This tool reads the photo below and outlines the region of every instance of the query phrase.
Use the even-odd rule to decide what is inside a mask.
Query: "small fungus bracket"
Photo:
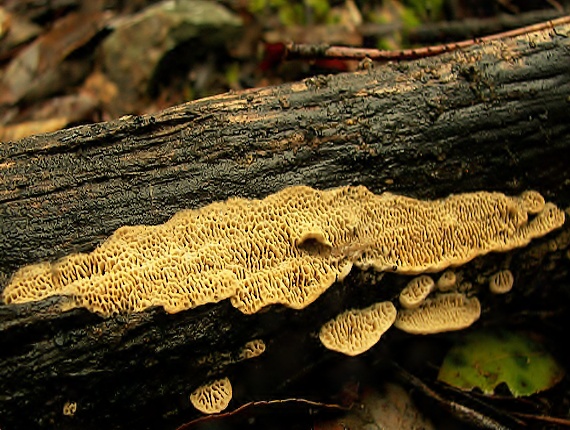
[[[399,311],[394,325],[399,329],[411,334],[433,334],[443,332],[465,329],[478,320],[481,314],[481,306],[479,300],[475,297],[468,298],[464,293],[455,292],[451,293],[440,294],[432,298],[426,299],[418,308],[412,309],[404,309]]]
[[[332,320],[324,324],[319,333],[319,338],[322,344],[328,349],[342,353],[346,355],[353,356],[361,354],[368,350],[378,342],[383,334],[390,328],[396,318],[396,309],[390,301],[378,303],[364,309],[354,309],[346,311],[342,313]]]
[[[508,292],[512,289],[514,282],[514,276],[510,270],[502,270],[490,276],[489,283],[489,290],[494,294],[504,294]]]
[[[232,397],[232,386],[229,379],[227,377],[212,381],[201,386],[191,393],[190,397],[190,401],[194,407],[204,414],[212,414],[219,413],[226,409]]]

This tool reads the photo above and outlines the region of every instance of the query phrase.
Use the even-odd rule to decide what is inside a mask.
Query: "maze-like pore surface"
[[[376,195],[361,186],[320,191],[304,186],[294,186],[257,201],[234,198],[198,209],[181,211],[162,225],[122,227],[91,253],[72,254],[53,263],[46,262],[25,267],[16,272],[3,292],[4,303],[19,303],[43,299],[53,295],[67,295],[72,304],[105,315],[121,312],[138,312],[153,306],[161,306],[171,313],[226,299],[244,313],[254,313],[266,305],[279,304],[299,309],[311,303],[337,280],[342,280],[354,266],[410,274],[440,271],[450,266],[458,266],[480,255],[525,246],[531,239],[542,236],[563,224],[565,214],[534,191],[527,191],[520,197],[511,197],[498,193],[481,192],[455,195],[440,200],[424,201],[387,193]]]

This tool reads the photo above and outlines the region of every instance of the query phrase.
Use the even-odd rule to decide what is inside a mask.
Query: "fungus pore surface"
[[[240,359],[245,360],[254,358],[260,355],[265,352],[266,346],[262,339],[255,339],[246,343],[242,348],[240,352]]]
[[[564,223],[564,212],[551,203],[545,203],[538,193],[528,191],[520,197],[511,197],[498,193],[482,192],[454,195],[440,200],[426,201],[385,193],[377,196],[362,186],[350,186],[321,191],[304,186],[293,186],[260,200],[232,198],[224,202],[216,202],[199,209],[181,211],[162,225],[122,227],[92,252],[72,254],[52,263],[46,262],[24,267],[14,274],[3,293],[4,303],[19,303],[43,299],[53,295],[66,295],[73,306],[81,306],[103,315],[121,312],[138,312],[152,306],[163,306],[167,312],[173,313],[229,298],[234,306],[244,313],[253,313],[267,305],[280,304],[299,309],[311,303],[337,280],[342,280],[354,265],[361,268],[410,274],[440,271],[450,266],[461,265],[482,254],[525,246],[531,239],[542,236]]]
[[[399,296],[399,303],[405,308],[411,309],[419,306],[433,290],[436,287],[432,277],[427,275],[422,275],[411,279],[401,292]]]
[[[502,270],[492,275],[489,281],[489,288],[492,293],[497,294],[503,294],[508,292],[512,289],[514,282],[514,276],[510,270]]]
[[[405,309],[398,311],[397,317],[394,325],[401,330],[413,334],[430,334],[463,329],[468,327],[480,318],[481,310],[481,306],[479,301],[476,297],[468,298],[464,293],[446,293],[425,300],[420,307],[413,309]]]
[[[218,413],[226,409],[232,397],[232,387],[228,377],[216,380],[215,380],[201,386],[191,393],[190,400],[193,406],[204,414],[211,414]]]
[[[453,270],[447,270],[442,273],[438,280],[436,284],[438,290],[444,292],[450,291],[456,286],[457,280],[457,276]]]
[[[353,309],[342,313],[332,320],[324,324],[321,329],[319,335],[322,344],[328,349],[352,356],[360,354],[366,351],[376,344],[384,333],[391,327],[395,320],[397,311],[391,302],[387,301],[378,303],[364,309]]]

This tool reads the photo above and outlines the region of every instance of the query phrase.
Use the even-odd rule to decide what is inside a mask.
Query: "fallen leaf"
[[[506,331],[479,331],[468,334],[448,352],[439,371],[438,380],[460,389],[467,390],[478,388],[485,394],[491,395],[499,384],[505,383],[515,397],[531,395],[550,388],[560,381],[564,375],[564,370],[549,353],[545,350],[541,344],[524,335]]]
[[[316,422],[314,426],[314,430],[324,430],[374,428],[386,430],[415,429],[433,430],[434,426],[416,407],[408,392],[402,386],[391,383],[385,383],[380,391],[370,387],[364,390],[358,403],[346,414],[331,420]]]
[[[107,23],[108,15],[104,13],[72,13],[59,20],[50,31],[41,36],[19,53],[9,64],[0,82],[0,104],[14,104],[32,94],[36,97],[40,98],[58,91],[69,85],[71,79],[69,65],[62,67],[63,62],[70,54],[90,41]],[[88,68],[75,67],[74,70],[81,70],[82,74],[87,72]],[[67,79],[58,79],[58,75],[62,75]]]

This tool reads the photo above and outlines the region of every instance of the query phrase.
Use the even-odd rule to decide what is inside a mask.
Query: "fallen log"
[[[570,205],[567,160],[570,143],[569,102],[570,86],[570,25],[474,46],[468,49],[404,63],[389,63],[356,73],[312,77],[301,82],[220,95],[184,104],[158,113],[80,127],[0,145],[0,289],[5,288],[14,272],[27,265],[56,259],[71,253],[91,251],[122,225],[161,224],[182,208],[196,208],[234,196],[259,199],[291,185],[301,184],[323,189],[345,185],[364,185],[377,194],[387,191],[427,200],[482,189],[515,195],[534,189],[563,209]],[[251,315],[243,315],[226,300],[170,315],[159,307],[142,312],[103,317],[80,308],[61,312],[62,297],[56,296],[37,302],[0,306],[0,426],[4,429],[47,427],[169,428],[180,424],[197,415],[187,396],[205,381],[219,376],[255,373],[254,382],[240,382],[283,394],[288,378],[321,359],[325,352],[315,335],[321,325],[346,308],[394,299],[409,277],[392,273],[385,275],[354,271],[343,283],[337,283],[304,311],[275,306]],[[556,302],[568,280],[563,231],[520,250],[486,256],[462,267],[466,279],[476,280],[478,273],[491,273],[509,260],[528,298],[538,291],[539,298]],[[240,350],[247,341],[263,338],[268,350],[255,362],[242,361]],[[490,300],[485,307],[500,313],[500,306]],[[366,288],[373,281],[383,288]]]

